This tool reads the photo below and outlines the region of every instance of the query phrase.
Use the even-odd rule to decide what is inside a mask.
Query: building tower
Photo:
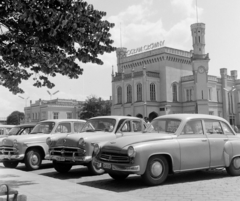
[[[210,59],[208,54],[205,54],[205,24],[203,23],[196,23],[191,25],[191,29],[193,45],[192,55],[191,59],[192,63],[192,68],[194,79],[195,87],[196,113],[208,114],[208,104],[209,96],[208,98],[209,93],[207,83],[208,85],[208,63]]]

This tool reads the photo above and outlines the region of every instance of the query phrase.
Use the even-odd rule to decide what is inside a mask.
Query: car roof
[[[98,119],[102,118],[100,119],[105,118],[110,118],[118,120],[123,119],[129,119],[138,120],[141,118],[130,116],[122,116],[118,115],[120,116],[115,115],[111,116],[111,115],[107,116],[100,116],[89,118],[92,119]]]
[[[55,123],[63,122],[68,121],[66,122],[71,122],[75,121],[76,123],[76,121],[81,122],[87,122],[85,120],[79,119],[47,119],[49,120],[44,120],[39,122],[39,123],[44,122],[57,122]]]
[[[224,118],[217,116],[213,115],[201,114],[190,114],[184,113],[182,114],[169,114],[157,117],[155,119],[167,118],[171,118],[185,120],[195,119],[199,118],[206,119],[215,119],[227,122]]]
[[[17,126],[15,125],[0,125],[0,128],[11,128]]]

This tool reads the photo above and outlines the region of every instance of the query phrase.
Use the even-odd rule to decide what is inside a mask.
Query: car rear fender
[[[230,164],[232,159],[238,156],[240,156],[240,141],[229,141],[225,144],[224,149],[224,157],[227,168]]]

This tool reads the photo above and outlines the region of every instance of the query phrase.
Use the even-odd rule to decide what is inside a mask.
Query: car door
[[[203,127],[202,120],[198,119],[194,119],[196,120],[191,120],[186,123],[182,131],[178,137],[177,138],[178,141],[180,146],[180,152],[181,156],[180,158],[181,162],[180,162],[182,171],[187,170],[197,169],[208,168],[210,163],[210,155],[209,144],[208,139],[204,133]]]
[[[220,123],[220,121],[216,120],[205,119],[204,121],[205,129],[206,134],[209,141],[210,147],[210,154],[211,158],[210,167],[216,167],[223,166],[225,165],[224,156],[224,146],[228,139],[227,135],[224,133]]]

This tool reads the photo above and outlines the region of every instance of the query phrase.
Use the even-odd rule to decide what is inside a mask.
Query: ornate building
[[[231,71],[229,76],[226,68],[220,69],[220,77],[208,75],[209,63],[209,54],[205,54],[205,24],[201,23],[196,23],[191,25],[191,29],[193,45],[193,49],[189,52],[167,47],[163,47],[129,56],[126,56],[128,52],[126,48],[118,48],[116,52],[117,56],[117,64],[118,72],[112,74],[112,115],[128,115],[142,117],[149,117],[150,120],[160,115],[175,113],[198,113],[215,115],[224,117],[233,125],[240,125],[240,81],[237,77],[237,70]]]

